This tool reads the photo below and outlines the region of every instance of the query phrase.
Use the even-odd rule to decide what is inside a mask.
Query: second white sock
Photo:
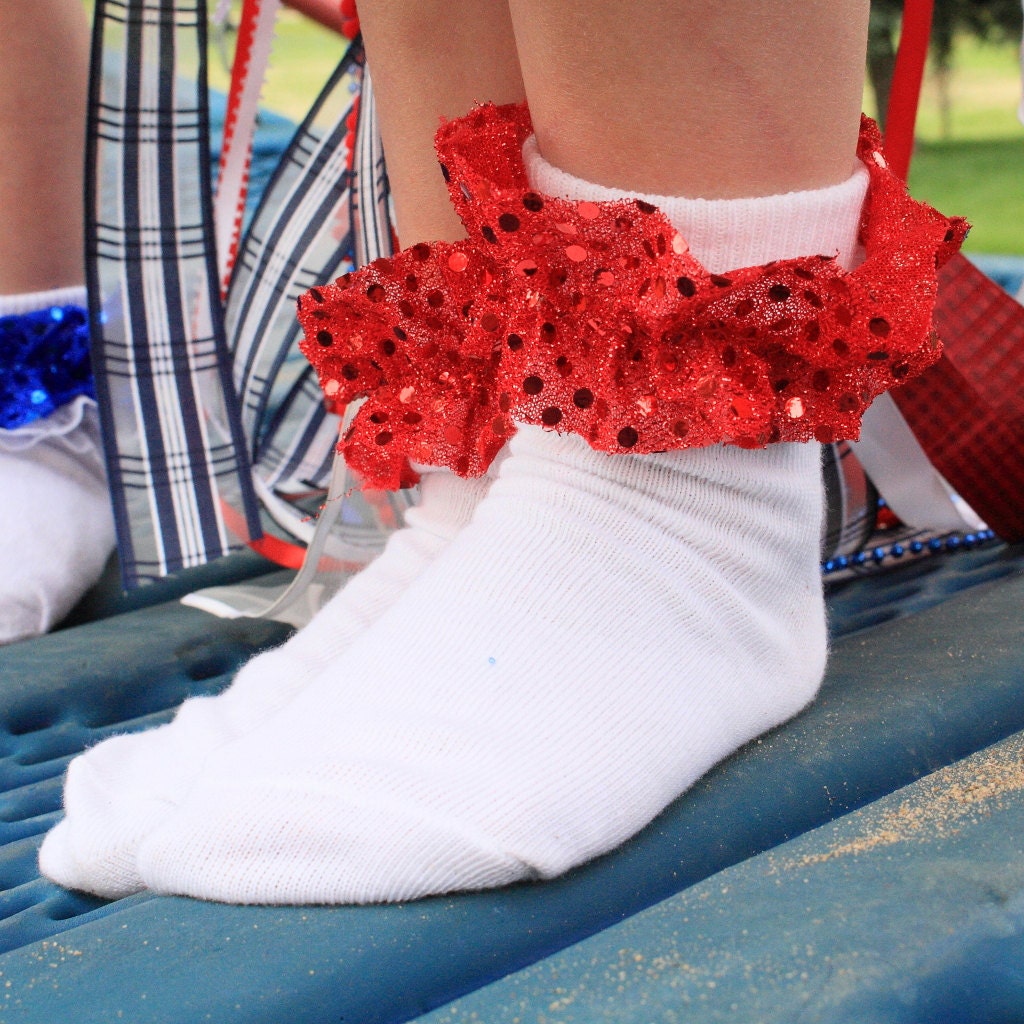
[[[467,521],[490,485],[490,479],[462,480],[445,471],[424,472],[419,504],[407,513],[407,527],[393,534],[381,555],[342,589],[302,631],[280,647],[250,661],[223,695],[188,700],[170,724],[147,732],[113,737],[71,762],[64,791],[65,818],[47,836],[39,855],[42,873],[62,885],[112,898],[125,896],[145,886],[136,868],[136,848],[186,793],[210,752],[256,727],[277,712],[326,667],[335,662],[358,635],[377,619],[452,539]]]
[[[46,633],[61,620],[99,578],[114,546],[114,528],[95,401],[81,394],[42,417],[12,429],[0,429],[0,483],[5,497],[0,504],[0,645]],[[0,317],[16,322],[27,314],[45,315],[49,310],[57,324],[65,307],[85,304],[85,288],[75,287],[27,294],[0,296]],[[15,373],[24,368],[4,367]]]

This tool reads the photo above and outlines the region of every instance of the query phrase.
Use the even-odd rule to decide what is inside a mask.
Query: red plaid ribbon
[[[935,322],[945,346],[943,357],[919,377],[893,391],[893,396],[933,464],[995,532],[1008,541],[1024,541],[1024,308],[962,256],[957,255],[941,270]]]

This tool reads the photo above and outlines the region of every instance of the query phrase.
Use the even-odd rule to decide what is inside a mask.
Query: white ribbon
[[[887,393],[878,397],[863,416],[861,440],[850,444],[855,454],[891,509],[903,522],[916,528],[943,531],[974,531],[985,528],[985,524],[955,492],[931,463],[891,396]]]

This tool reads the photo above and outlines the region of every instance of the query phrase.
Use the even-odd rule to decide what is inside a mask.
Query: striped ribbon
[[[226,526],[223,503],[242,509],[239,524],[248,535],[259,536],[260,526],[236,397],[233,388],[213,251],[206,71],[206,13],[201,0],[96,0],[87,162],[90,328],[124,582],[129,587],[220,556],[240,544]]]
[[[211,193],[206,76],[206,13],[204,0],[96,0],[88,161],[91,331],[124,581],[128,587],[220,556],[245,542],[293,564],[302,554],[286,542],[261,536],[258,495],[287,533],[307,539],[313,531],[302,498],[326,489],[339,425],[326,411],[311,370],[296,350],[295,298],[305,288],[391,251],[387,183],[361,44],[354,40],[309,116],[294,137],[244,237],[240,233],[255,106],[277,0],[246,0],[238,93],[233,98],[218,210],[221,261],[218,267]],[[349,515],[344,536],[344,557],[364,561],[380,542],[377,523]],[[219,295],[233,263],[225,301]]]

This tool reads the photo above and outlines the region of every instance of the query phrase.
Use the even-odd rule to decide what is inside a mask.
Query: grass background
[[[1020,96],[1020,64],[1016,44],[982,45],[969,37],[957,40],[952,73],[944,84],[931,69],[925,84],[918,123],[918,142],[910,178],[911,192],[947,213],[966,216],[974,226],[965,248],[972,252],[1024,255],[1024,128],[1015,117]],[[299,120],[305,113],[343,52],[343,40],[287,9],[280,16],[274,54],[263,97],[266,106]],[[219,55],[211,54],[211,84],[226,89],[229,75]],[[943,118],[943,87],[948,95],[948,118]],[[869,96],[864,105],[871,113]]]

